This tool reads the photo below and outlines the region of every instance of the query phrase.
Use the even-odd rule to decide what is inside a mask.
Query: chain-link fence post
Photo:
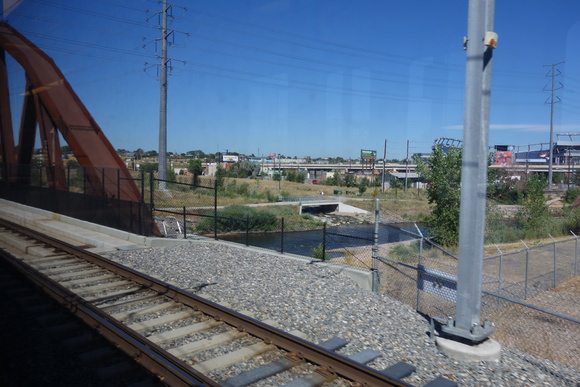
[[[553,287],[554,289],[557,285],[557,248],[555,239],[550,235],[552,234],[548,234],[552,240],[553,242],[553,268],[554,266],[553,275]]]
[[[247,246],[249,246],[249,231],[250,227],[249,212],[248,214],[247,212],[245,221],[246,225],[246,229],[245,244]]]
[[[418,267],[422,267],[423,261],[423,250],[424,236],[419,228],[415,222],[414,225],[417,231],[420,236],[419,255],[418,262]],[[420,309],[420,301],[421,291],[417,285],[417,293],[416,310],[419,311]],[[418,276],[421,275],[418,271]]]
[[[184,239],[187,239],[186,216],[186,208],[187,207],[183,206],[183,233]]]
[[[284,252],[284,223],[285,221],[283,216],[281,219],[281,232],[280,247],[280,251],[282,255]]]
[[[144,202],[145,200],[145,171],[143,170],[140,171],[141,179],[141,202]]]
[[[217,208],[217,203],[218,197],[217,193],[218,189],[218,183],[217,179],[215,180],[214,181],[214,239],[217,240],[217,215],[218,217]]]
[[[497,293],[501,296],[502,291],[503,277],[503,271],[502,273],[503,267],[503,262],[504,254],[503,252],[497,244],[494,244],[500,254],[499,257],[498,280],[498,288]],[[498,312],[501,308],[501,299],[499,298],[497,299],[498,307]]]
[[[322,255],[321,259],[323,262],[326,258],[326,235],[327,225],[326,220],[323,225],[323,234],[322,251]]]
[[[150,198],[151,208],[152,212],[155,208],[154,199],[154,178],[153,171],[150,171],[149,173],[150,193]]]
[[[570,231],[575,238],[575,245],[574,256],[573,271],[574,275],[578,275],[577,271],[578,255],[578,236],[572,231]]]
[[[525,247],[526,249],[525,269],[525,278],[524,295],[524,299],[527,299],[528,281],[529,261],[529,248],[522,239],[521,242]]]
[[[373,238],[372,258],[373,262],[372,275],[372,292],[379,292],[378,264],[378,252],[379,246],[378,248],[379,224],[379,199],[375,199],[375,220]]]

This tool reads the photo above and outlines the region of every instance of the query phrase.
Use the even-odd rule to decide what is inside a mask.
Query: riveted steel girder
[[[64,166],[60,152],[59,133],[70,147],[80,165],[86,168],[87,177],[94,186],[103,187],[94,194],[110,197],[119,197],[125,200],[140,201],[141,195],[124,163],[52,59],[7,23],[0,22],[0,48],[14,58],[25,70],[27,85],[21,122],[18,152],[14,144],[6,70],[3,59],[0,63],[0,120],[1,148],[4,164],[17,163],[31,164],[36,125],[38,125],[43,148],[45,152],[45,161],[51,186],[58,189],[66,189]],[[102,173],[106,170],[111,170],[115,173]],[[10,176],[14,179],[19,176]],[[6,171],[9,176],[11,171]]]

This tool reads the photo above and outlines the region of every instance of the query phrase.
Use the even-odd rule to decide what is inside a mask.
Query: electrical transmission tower
[[[161,52],[159,58],[160,100],[159,127],[159,156],[158,168],[159,190],[164,190],[166,186],[165,181],[167,178],[167,103],[168,69],[170,62],[175,59],[168,58],[168,38],[174,34],[174,30],[168,28],[168,17],[172,17],[171,13],[173,5],[167,3],[167,0],[163,0],[162,5],[162,10],[155,14],[160,16],[161,22],[160,30],[161,34],[160,40],[161,44]]]
[[[555,77],[561,75],[561,72],[555,67],[565,62],[564,61],[543,66],[551,66],[551,71],[546,76],[551,76],[551,90],[544,87],[544,91],[551,91],[551,96],[545,103],[550,103],[551,107],[550,125],[549,146],[549,161],[548,182],[550,188],[553,181],[553,134],[554,108],[555,103],[561,102],[561,99],[555,95],[555,90],[563,88],[562,82],[557,88],[555,85]]]

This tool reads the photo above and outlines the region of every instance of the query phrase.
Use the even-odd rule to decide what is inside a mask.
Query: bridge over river
[[[292,205],[299,204],[300,208],[300,214],[305,213],[322,213],[339,212],[357,214],[365,214],[369,212],[344,203],[345,198],[341,197],[327,196],[320,195],[315,197],[313,196],[309,197],[305,196],[288,196],[280,197],[281,201],[278,204],[290,204]]]

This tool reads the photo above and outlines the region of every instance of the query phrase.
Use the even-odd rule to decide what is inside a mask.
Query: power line
[[[402,80],[390,79],[383,79],[376,77],[367,77],[356,74],[351,75],[354,77],[379,81],[404,84],[406,80],[413,79],[420,81],[422,86],[430,86],[452,88],[461,88],[461,82],[451,82],[446,79],[419,77],[373,69],[368,69],[368,71],[390,77],[400,78]],[[242,45],[236,42],[230,42],[222,39],[218,40],[213,37],[197,34],[196,37],[232,46],[235,46],[250,50],[293,59],[303,61],[307,61],[316,64],[326,65],[350,69],[358,69],[360,66],[351,66],[339,63],[328,61],[322,61],[306,57],[300,57],[285,53],[248,45]],[[201,14],[219,18],[231,22],[256,28],[270,32],[275,32],[289,36],[338,47],[366,52],[370,52],[377,55],[389,56],[390,54],[374,50],[363,49],[329,41],[309,37],[302,35],[260,26],[256,24],[243,22],[238,20],[204,12],[201,12]],[[119,18],[112,18],[102,14],[73,7],[61,5],[45,1],[37,0],[32,0],[39,3],[62,8],[75,12],[85,13],[93,16],[106,17],[119,22],[128,22],[134,25],[134,22],[127,19]],[[232,54],[221,51],[209,50],[211,52],[216,52],[222,55],[226,55],[243,58],[249,60],[257,61],[289,67],[300,68],[310,71],[316,71],[321,72],[324,70],[298,66],[287,63],[277,63],[258,58],[255,56],[251,57]],[[348,55],[352,56],[352,53],[347,53],[329,49],[322,47],[317,47],[309,45],[304,45],[305,47],[330,52],[335,52],[342,55]],[[275,40],[270,36],[263,36],[264,39]],[[239,29],[232,29],[237,32],[245,32]],[[522,92],[528,91],[521,88]],[[437,63],[431,63],[430,66],[432,66]],[[100,1],[103,3],[109,3],[105,1]],[[124,7],[130,9],[136,9],[129,7]],[[202,22],[199,24],[210,24]],[[512,87],[509,91],[514,91]]]
[[[188,8],[188,11],[202,15],[226,21],[232,23],[279,34],[322,44],[384,57],[390,57],[402,60],[399,63],[405,64],[416,61],[416,57],[408,57],[377,50],[369,49],[356,46],[347,45],[342,43],[313,37],[264,26],[258,24],[247,22],[237,19],[199,10]],[[520,71],[504,71],[499,71],[499,74],[530,78],[536,78],[538,74],[532,73],[524,74]],[[446,69],[452,69],[463,70],[463,65],[454,65],[443,62],[433,62],[430,64]],[[242,30],[221,26],[213,25],[209,23],[196,20],[195,24],[204,24],[216,27],[216,28],[233,30],[246,34],[250,34]],[[339,51],[319,48],[310,46],[310,48],[333,52],[345,55],[353,56],[353,53],[344,53]],[[271,35],[260,37],[272,40],[277,40]]]
[[[156,57],[154,55],[123,49],[91,43],[81,42],[83,41],[74,40],[58,37],[49,37],[41,34],[25,30],[21,32],[29,36],[34,36],[48,40],[63,43],[70,45],[78,45],[84,47],[97,49],[107,51],[121,53],[142,57]],[[74,53],[74,51],[67,50],[70,53]]]
[[[149,24],[132,20],[109,15],[87,10],[80,8],[69,6],[42,0],[29,0],[35,3],[47,5],[55,8],[59,8],[67,10],[73,12],[83,14],[114,21],[119,22],[130,24],[142,27],[151,28]]]

